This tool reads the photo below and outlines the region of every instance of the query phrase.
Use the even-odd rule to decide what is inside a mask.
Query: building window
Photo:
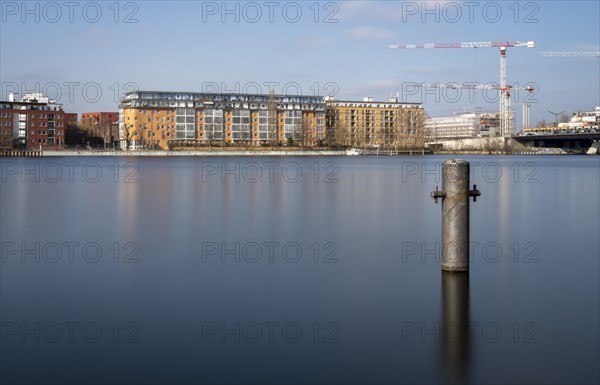
[[[277,111],[271,110],[259,110],[258,127],[259,140],[277,140]]]
[[[286,139],[291,137],[295,140],[300,140],[301,133],[302,127],[302,111],[298,110],[291,111],[285,111],[284,116],[284,134]]]
[[[196,116],[194,108],[185,108],[181,107],[176,109],[176,123],[175,127],[176,135],[176,139],[195,139],[196,121]]]
[[[204,136],[205,140],[223,140],[223,109],[204,109]]]
[[[232,140],[250,140],[250,110],[246,109],[234,109],[232,112]]]

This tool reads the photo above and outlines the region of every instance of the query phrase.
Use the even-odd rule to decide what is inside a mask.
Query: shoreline
[[[196,150],[184,151],[154,150],[136,150],[130,151],[114,150],[10,150],[0,151],[0,157],[96,157],[100,156],[111,157],[226,157],[230,156],[245,157],[269,156],[273,157],[314,156],[348,156],[345,150],[326,150],[314,151],[308,150],[304,151],[296,150],[234,150],[200,151]],[[467,155],[495,156],[502,155],[585,155],[585,152],[579,153],[570,153],[556,149],[543,151],[517,151],[509,152],[473,150],[439,151],[422,153],[421,151],[403,152],[392,154],[382,152],[378,154],[372,153],[357,156],[361,157],[380,156],[384,157],[395,156],[422,156],[433,155],[444,156]]]
[[[219,150],[213,151],[200,151],[196,150],[184,151],[154,150],[132,150],[128,151],[118,150],[45,150],[41,151],[36,151],[40,154],[32,156],[42,156],[46,157],[59,156],[95,156],[126,157],[171,157],[192,156],[194,157],[201,156],[205,157],[210,156],[342,156],[346,156],[346,151],[299,151],[241,150],[223,151]]]

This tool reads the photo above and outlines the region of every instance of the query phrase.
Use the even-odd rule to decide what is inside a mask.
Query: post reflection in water
[[[469,275],[468,271],[458,272],[442,271],[442,314],[441,327],[444,370],[449,382],[460,383],[468,382],[466,378],[469,364],[470,348],[470,332],[469,324],[470,320],[469,307]]]

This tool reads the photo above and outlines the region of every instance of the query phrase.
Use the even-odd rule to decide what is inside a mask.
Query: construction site
[[[530,103],[522,101],[522,131],[516,132],[516,113],[511,107],[512,101],[511,92],[520,91],[532,93],[536,90],[533,86],[510,85],[507,81],[507,48],[536,48],[536,41],[502,41],[408,44],[397,44],[389,45],[389,49],[433,49],[494,48],[499,50],[500,58],[500,83],[474,84],[468,83],[415,83],[411,86],[427,89],[480,90],[495,90],[499,92],[499,111],[482,111],[477,107],[472,111],[455,112],[451,115],[425,118],[425,136],[426,148],[439,152],[512,153],[597,153],[600,136],[600,106],[595,111],[574,113],[571,121],[544,127],[532,127],[530,120]],[[542,52],[540,57],[579,58],[591,57],[600,58],[600,52]],[[545,135],[541,140],[524,140],[523,136],[535,136]],[[562,113],[548,112],[557,116]]]

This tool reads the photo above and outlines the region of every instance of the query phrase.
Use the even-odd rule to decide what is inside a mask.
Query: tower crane
[[[534,48],[536,45],[535,41],[519,42],[521,41],[505,42],[499,41],[491,42],[466,42],[444,43],[421,44],[403,45],[389,45],[389,49],[436,48],[499,48],[500,52],[500,88],[501,93],[500,102],[500,127],[501,135],[506,136],[510,136],[514,130],[511,122],[509,106],[510,106],[510,94],[506,82],[506,49],[509,47],[521,47]]]
[[[461,89],[475,89],[498,90],[504,91],[510,94],[510,90],[521,90],[530,92],[530,93],[534,91],[534,87],[530,86],[523,86],[525,87],[508,85],[505,87],[500,86],[502,85],[492,83],[488,84],[450,83],[408,83],[417,87],[438,88]]]

